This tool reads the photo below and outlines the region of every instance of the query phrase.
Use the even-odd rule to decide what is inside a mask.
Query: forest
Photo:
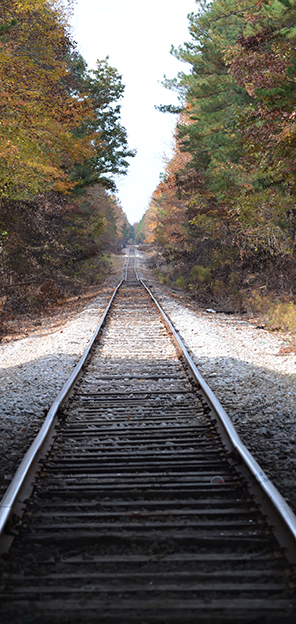
[[[120,120],[121,108],[120,101],[124,92],[122,78],[110,64],[108,57],[97,61],[95,70],[89,70],[70,34],[71,1],[62,3],[57,0],[2,0],[0,8],[0,70],[1,92],[0,123],[0,275],[1,279],[0,314],[2,322],[13,313],[24,313],[35,307],[44,307],[49,300],[56,300],[66,291],[78,292],[83,285],[99,283],[108,268],[110,253],[119,251],[129,238],[132,229],[122,208],[115,195],[115,176],[126,174],[130,160],[136,152],[129,148],[126,131]]]
[[[211,2],[197,1],[197,12],[188,16],[190,40],[170,53],[186,64],[186,69],[173,79],[164,78],[164,86],[178,93],[179,106],[158,106],[159,110],[177,114],[173,157],[165,162],[165,170],[152,196],[149,207],[136,228],[136,241],[157,249],[152,264],[162,282],[184,289],[200,301],[217,309],[245,312],[255,310],[269,313],[270,324],[296,330],[296,205],[296,0],[215,0]]]
[[[128,146],[127,133],[121,122],[122,78],[107,58],[98,60],[94,70],[89,70],[72,37],[70,28],[71,0],[2,0],[0,8],[0,69],[1,91],[0,124],[0,315],[2,322],[14,312],[24,313],[58,299],[65,291],[77,292],[87,284],[99,284],[110,267],[110,253],[119,251],[133,237],[154,255],[150,263],[161,282],[186,291],[203,304],[228,312],[266,311],[273,326],[296,330],[296,152],[296,0],[198,0],[195,12],[189,15],[189,41],[170,52],[184,64],[184,70],[174,78],[164,77],[164,86],[178,94],[179,106],[158,104],[159,111],[176,115],[173,156],[167,160],[147,210],[138,224],[131,226],[116,196],[116,176],[126,174],[135,151]]]

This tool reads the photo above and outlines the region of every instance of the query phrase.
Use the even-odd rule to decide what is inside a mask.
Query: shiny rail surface
[[[49,623],[62,624],[107,623],[169,624],[224,623],[268,624],[272,622],[294,623],[296,618],[296,563],[295,516],[242,443],[223,409],[199,373],[170,321],[138,275],[135,252],[130,248],[123,281],[119,284],[79,368],[60,394],[62,404],[55,401],[45,435],[25,461],[26,479],[19,469],[3,508],[2,549],[11,548],[1,559],[0,611],[2,624]]]

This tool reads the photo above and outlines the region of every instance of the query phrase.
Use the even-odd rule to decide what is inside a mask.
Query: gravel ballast
[[[119,269],[108,277],[99,294],[89,304],[70,320],[66,312],[60,312],[58,325],[55,317],[54,329],[50,328],[50,317],[48,321],[48,330],[37,331],[27,337],[0,345],[0,385],[1,389],[0,426],[1,453],[0,458],[0,497],[1,499],[25,453],[36,436],[52,403],[72,372],[93,334],[115,287],[123,276],[122,272],[125,259],[124,255],[118,258]]]
[[[147,268],[143,258],[139,264],[141,276],[151,288],[188,347],[202,375],[215,393],[231,419],[243,441],[296,513],[296,493],[295,489],[296,473],[296,391],[295,387],[296,369],[296,354],[278,355],[283,343],[281,336],[255,327],[245,316],[208,313],[194,304],[186,301],[182,293],[175,293],[167,287],[163,287]],[[1,421],[0,495],[2,496],[25,452],[37,433],[52,402],[69,376],[92,335],[114,288],[120,278],[120,272],[110,278],[97,297],[82,311],[69,321],[61,314],[61,326],[43,335],[35,334],[0,346],[1,369],[0,378],[2,392]]]

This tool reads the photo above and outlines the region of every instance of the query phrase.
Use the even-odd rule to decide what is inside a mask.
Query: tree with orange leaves
[[[75,136],[73,131],[80,126],[83,118],[90,113],[90,106],[85,95],[75,97],[70,93],[69,74],[66,58],[73,46],[68,35],[66,20],[59,5],[54,2],[49,3],[45,0],[27,0],[21,3],[14,0],[3,0],[0,9],[0,22],[4,27],[0,41],[0,78],[2,87],[0,117],[1,124],[0,181],[1,196],[22,198],[34,195],[41,191],[52,189],[64,192],[73,186],[68,178],[68,173],[74,161],[79,160],[92,153],[91,144],[82,137]]]
[[[125,173],[128,166],[127,157],[133,156],[134,152],[128,150],[126,132],[119,122],[120,106],[114,106],[114,102],[121,96],[124,88],[115,69],[109,66],[107,60],[98,61],[96,70],[88,73],[85,61],[77,53],[69,34],[66,9],[59,0],[23,0],[2,0],[0,8],[0,71],[1,93],[0,124],[0,196],[16,199],[30,198],[39,193],[52,190],[64,193],[78,186],[99,183],[114,188],[109,174]]]

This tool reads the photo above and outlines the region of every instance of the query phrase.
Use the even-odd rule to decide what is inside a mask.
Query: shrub
[[[285,303],[281,303],[274,305],[272,311],[271,309],[270,321],[269,321],[272,326],[279,327],[284,330],[292,332],[296,332],[296,307],[293,302]]]
[[[211,281],[211,269],[207,267],[203,267],[202,265],[195,265],[191,270],[191,276],[194,278],[198,278],[198,280],[202,283],[210,283]]]
[[[270,296],[262,295],[256,291],[252,291],[252,300],[248,299],[248,303],[253,312],[261,314],[265,317],[266,321],[272,329],[279,329],[296,333],[296,307],[295,303],[291,301],[287,302],[283,301],[272,301]]]
[[[180,288],[183,288],[185,285],[185,281],[183,276],[181,274],[180,278],[179,276],[175,282],[175,285]]]
[[[168,277],[164,276],[164,275],[158,268],[157,270],[156,268],[155,273],[161,284],[167,284],[168,282]]]

